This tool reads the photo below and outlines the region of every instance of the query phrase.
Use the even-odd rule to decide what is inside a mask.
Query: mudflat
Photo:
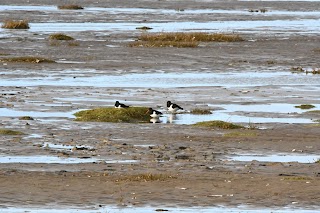
[[[136,207],[151,206],[159,210],[171,207],[180,208],[224,206],[225,211],[229,208],[248,207],[258,210],[269,209],[296,209],[316,211],[319,207],[320,163],[319,127],[320,113],[319,85],[320,75],[310,73],[319,69],[320,46],[319,31],[320,1],[175,1],[81,1],[82,10],[58,10],[63,1],[30,0],[27,4],[14,0],[2,1],[0,17],[1,21],[12,19],[24,19],[29,21],[30,29],[24,30],[0,29],[0,119],[0,129],[16,130],[24,134],[16,135],[0,134],[0,207],[4,210],[9,207],[34,208],[62,208],[72,207],[93,210],[103,206]],[[164,113],[160,123],[129,123],[83,122],[74,121],[74,113],[81,110],[112,106],[116,100],[132,106],[152,107]],[[197,48],[162,47],[157,48],[129,47],[141,34],[171,32],[183,32],[198,31],[217,33],[237,34],[245,39],[240,42],[201,42]],[[245,126],[240,129],[227,129],[194,126],[195,122],[221,120]],[[3,60],[9,58],[28,56],[42,57],[53,60],[57,63],[16,63]],[[64,33],[76,39],[71,43],[47,39],[53,33]],[[185,109],[174,116],[167,112],[166,103],[169,99]],[[190,112],[197,108],[211,110],[211,115],[195,115]],[[303,104],[310,104],[315,107],[311,109],[295,108]],[[147,31],[136,29],[144,26],[154,28]],[[22,120],[21,116],[31,116],[33,120]]]

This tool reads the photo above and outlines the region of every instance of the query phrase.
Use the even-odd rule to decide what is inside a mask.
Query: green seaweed
[[[215,121],[211,121],[199,122],[195,124],[194,125],[194,126],[203,127],[217,128],[222,129],[237,129],[244,128],[244,127],[240,125],[234,124],[228,122],[217,120],[213,120]]]
[[[295,106],[295,108],[305,109],[308,109],[315,108],[315,106],[310,104],[301,104],[303,105]]]
[[[17,131],[6,129],[0,129],[0,135],[20,135],[25,134],[19,131]]]
[[[109,107],[105,108],[99,108],[88,110],[80,111],[74,114],[77,118],[74,120],[77,121],[102,122],[114,122],[133,123],[150,122],[150,117],[148,113],[147,115],[148,108],[144,107],[131,107],[123,109],[121,109]]]

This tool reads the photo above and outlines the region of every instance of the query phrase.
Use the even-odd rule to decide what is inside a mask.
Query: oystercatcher
[[[148,113],[150,116],[150,117],[155,118],[159,118],[162,114],[162,112],[155,110],[151,108],[149,108],[146,114]]]
[[[115,108],[128,108],[130,107],[126,105],[121,103],[118,101],[116,101],[115,104]]]
[[[172,101],[167,101],[168,112],[169,110],[171,113],[175,113],[176,111],[180,109],[181,110],[183,110],[183,108],[176,104],[171,102]]]

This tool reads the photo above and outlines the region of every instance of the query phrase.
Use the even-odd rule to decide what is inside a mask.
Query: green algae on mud
[[[6,129],[0,129],[0,135],[21,135],[25,134],[19,131],[17,131]]]
[[[243,126],[234,124],[228,122],[217,120],[213,120],[215,121],[209,121],[199,122],[195,124],[194,125],[194,126],[203,127],[217,128],[222,129],[237,129],[244,128]]]
[[[301,104],[303,105],[295,106],[295,108],[305,109],[308,109],[315,108],[315,106],[310,104]]]
[[[137,41],[132,42],[127,46],[132,47],[166,47],[189,48],[194,48],[199,46],[199,42],[234,42],[245,41],[240,35],[233,34],[215,33],[193,32],[186,33],[182,32],[175,32],[173,33],[153,33],[143,34],[138,37]]]
[[[61,33],[56,33],[49,35],[49,39],[54,40],[74,40],[74,38],[65,34]]]
[[[57,8],[61,10],[81,10],[85,8],[79,5],[73,4],[67,4],[65,5],[58,5]]]
[[[23,116],[18,118],[20,119],[18,120],[33,120],[35,119],[30,116]]]
[[[206,114],[211,114],[213,113],[209,110],[211,109],[204,109],[194,108],[196,109],[192,109],[190,113],[193,114],[203,114],[201,115]]]
[[[76,117],[75,121],[97,122],[113,122],[134,123],[141,123],[150,122],[150,117],[148,113],[147,115],[148,108],[144,107],[135,107],[123,108],[125,109],[119,108],[121,109],[111,107],[107,107],[105,108],[95,108],[97,109],[86,110],[80,111],[74,114],[77,118]]]

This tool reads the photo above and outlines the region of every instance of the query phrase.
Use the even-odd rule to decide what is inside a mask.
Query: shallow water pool
[[[241,154],[242,155],[229,156],[228,158],[233,161],[251,161],[270,162],[279,162],[286,163],[290,162],[307,163],[314,163],[318,160],[320,159],[320,155],[316,155],[296,154],[275,154],[265,155]]]

